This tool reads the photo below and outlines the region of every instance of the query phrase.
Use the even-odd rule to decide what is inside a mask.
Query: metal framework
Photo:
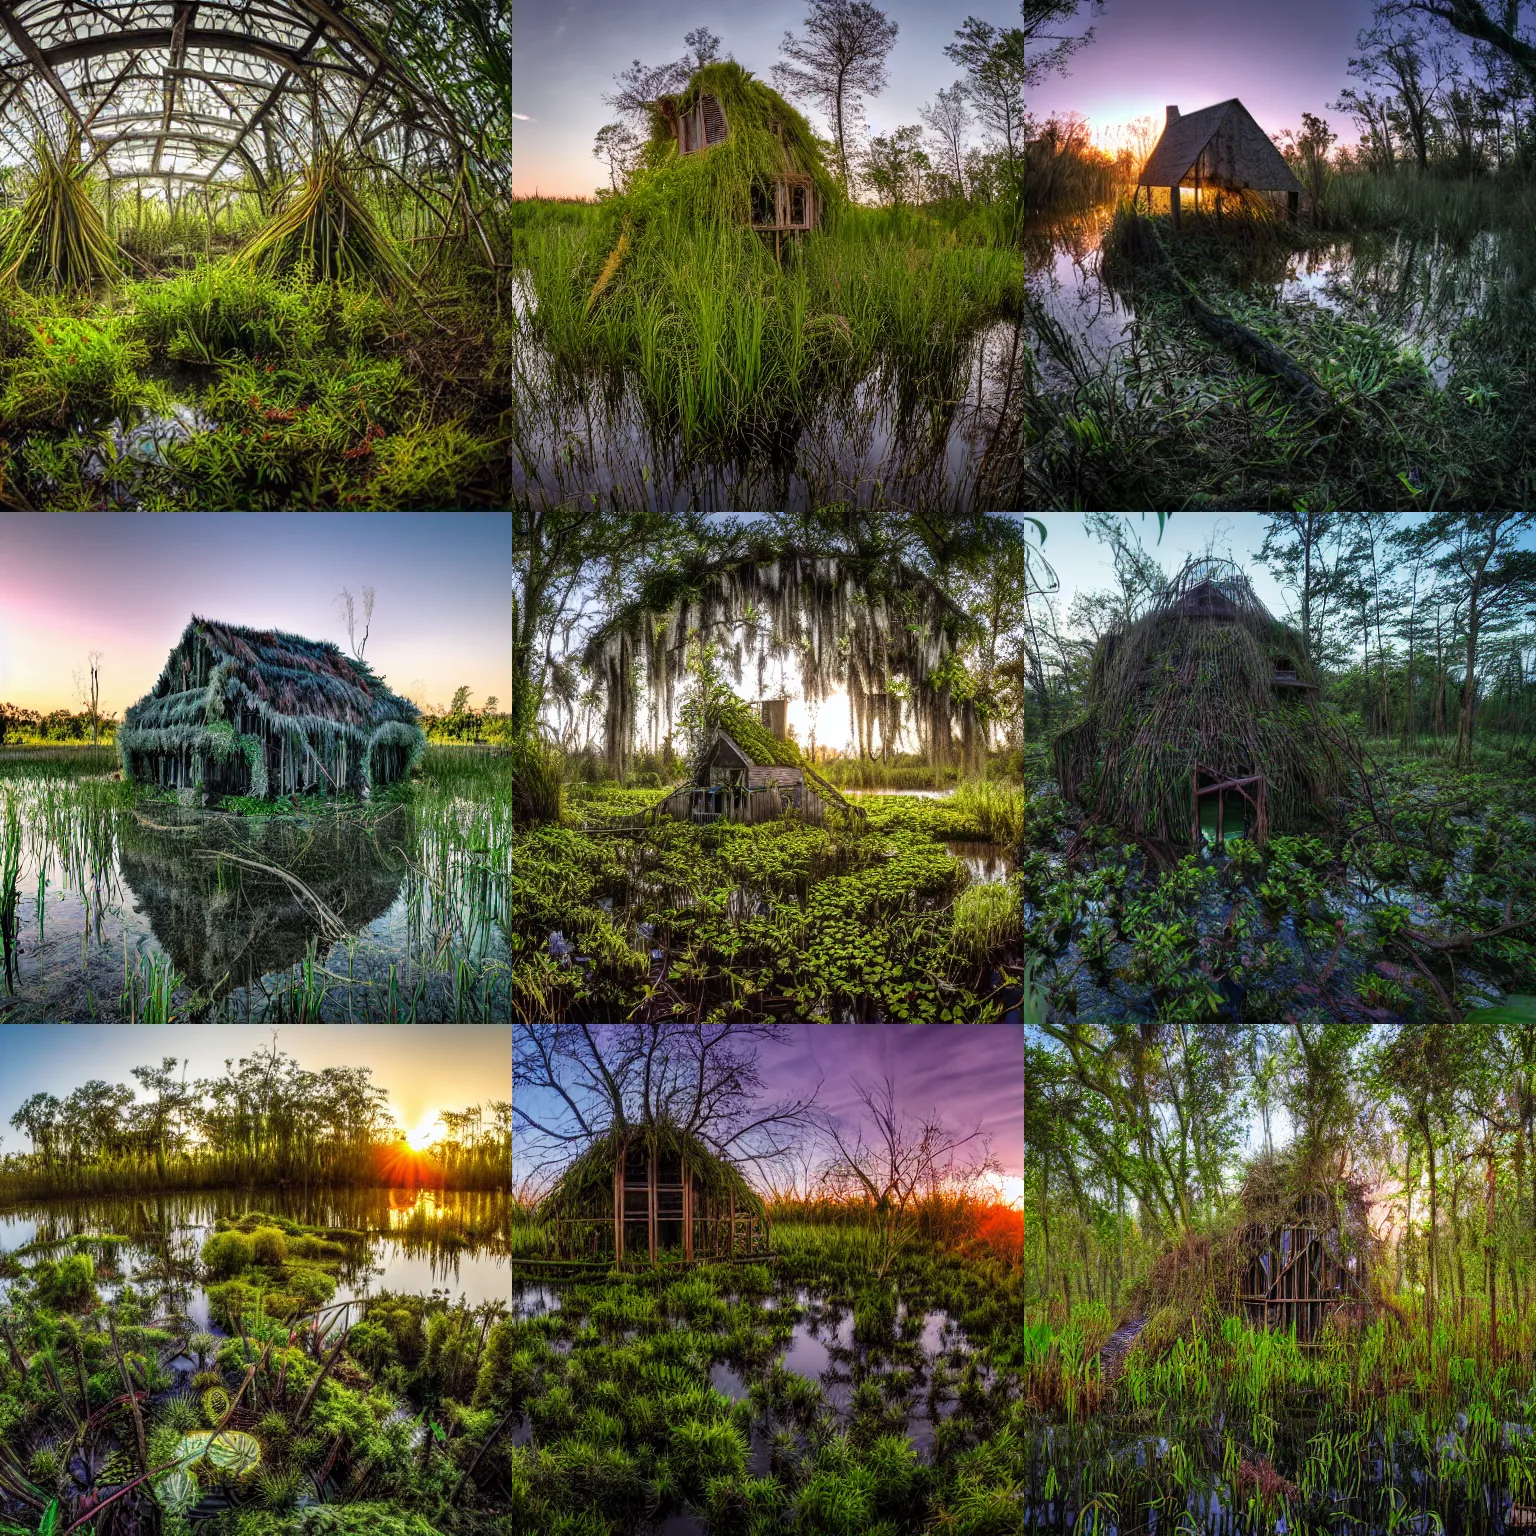
[[[1356,1290],[1353,1262],[1343,1254],[1336,1213],[1326,1198],[1310,1197],[1299,1202],[1288,1222],[1274,1226],[1250,1223],[1241,1236],[1252,1253],[1238,1298],[1251,1323],[1284,1331],[1294,1328],[1299,1341],[1311,1340],[1330,1311]]]
[[[398,164],[452,141],[451,117],[402,73],[389,54],[390,0],[0,0],[0,159],[30,164],[39,133],[58,141],[77,131],[84,164],[114,179],[212,186],[248,177],[262,193],[313,159],[324,143],[338,138],[373,144]]]

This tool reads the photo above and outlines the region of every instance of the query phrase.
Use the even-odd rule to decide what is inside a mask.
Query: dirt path
[[[1123,1323],[1106,1341],[1101,1350],[1099,1356],[1102,1383],[1107,1386],[1113,1383],[1123,1367],[1125,1358],[1147,1321],[1146,1316],[1136,1316]]]

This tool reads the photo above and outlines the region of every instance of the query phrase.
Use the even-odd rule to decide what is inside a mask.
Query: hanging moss
[[[426,744],[414,706],[389,690],[364,662],[343,655],[337,647],[276,631],[257,631],[194,618],[182,635],[151,692],[127,710],[117,740],[125,778],[183,789],[201,786],[220,793],[283,794],[371,790],[405,776],[418,764]]]
[[[643,682],[668,728],[675,714],[675,687],[685,672],[688,635],[697,632],[722,643],[721,660],[738,684],[748,658],[784,659],[797,667],[804,696],[815,701],[845,687],[859,730],[870,713],[879,719],[885,741],[893,739],[909,713],[921,750],[939,767],[949,760],[957,723],[964,743],[980,739],[973,703],[953,696],[947,663],[973,622],[929,576],[884,548],[856,551],[797,547],[775,537],[748,533],[650,575],[636,600],[620,610],[590,639],[583,658],[597,677],[605,698],[605,749],[613,771],[621,773],[636,732],[638,691]],[[892,678],[905,683],[906,700],[890,689]]]

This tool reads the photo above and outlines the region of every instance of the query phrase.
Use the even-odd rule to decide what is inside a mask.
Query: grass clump
[[[281,211],[243,246],[234,259],[237,265],[272,273],[301,272],[314,281],[348,283],[404,291],[415,285],[392,237],[380,226],[337,153],[328,152],[315,159]]]
[[[63,428],[75,420],[98,421],[114,415],[126,419],[145,406],[162,401],[162,391],[143,377],[149,353],[125,316],[107,315],[84,317],[58,313],[38,320],[21,350],[0,372],[0,420],[15,426]]]
[[[956,953],[972,966],[979,965],[1006,945],[1017,940],[1022,934],[1021,914],[1017,894],[1011,885],[989,882],[968,886],[954,902],[951,943]]]
[[[0,248],[0,279],[66,290],[85,290],[123,274],[120,254],[92,197],[88,175],[81,162],[79,132],[71,134],[61,154],[44,138],[35,144],[36,161],[21,208],[6,223]]]

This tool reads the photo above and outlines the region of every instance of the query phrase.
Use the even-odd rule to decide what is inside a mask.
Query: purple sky
[[[979,1123],[1006,1175],[1023,1177],[1023,1031],[1012,1026],[790,1025],[784,1043],[758,1042],[758,1065],[763,1081],[763,1103],[809,1096],[820,1081],[817,1105],[854,1126],[861,1111],[854,1088],[855,1080],[876,1087],[887,1075],[894,1080],[898,1107],[917,1119],[934,1109],[949,1128],[967,1134]],[[541,1118],[558,1113],[553,1094],[521,1090],[514,1081],[513,1099]],[[514,1170],[518,1165],[518,1137],[514,1132]]]
[[[5,514],[0,517],[0,700],[39,710],[79,707],[71,678],[92,649],[101,650],[102,709],[119,715],[152,687],[170,649],[194,614],[241,625],[278,628],[348,647],[334,599],[344,585],[360,603],[363,586],[376,588],[376,607],[364,657],[392,689],[420,703],[446,704],[457,685],[468,685],[475,707],[493,694],[507,709],[511,690],[510,592],[511,520],[507,513],[95,514]]]
[[[1155,0],[1108,0],[1091,45],[1076,57],[1069,76],[1042,85],[1030,105],[1038,114],[1076,110],[1105,130],[1150,114],[1160,125],[1169,102],[1186,112],[1236,95],[1268,132],[1299,124],[1303,109],[1326,115],[1347,140],[1354,135],[1348,119],[1323,110],[1349,81],[1347,66],[1358,31],[1370,21],[1370,0]],[[614,113],[601,100],[616,73],[637,57],[651,65],[681,56],[685,32],[705,23],[722,38],[722,50],[767,81],[785,30],[800,30],[807,7],[803,0],[718,0],[706,6],[679,7],[656,0],[548,0],[520,9],[514,63],[515,104],[519,118],[514,154],[514,189],[517,195],[589,196],[607,177],[591,151],[594,134]],[[919,108],[960,73],[942,51],[968,14],[1002,25],[1017,24],[1018,6],[1005,0],[886,0],[882,7],[901,28],[888,62],[889,86],[866,104],[869,126],[876,133],[920,122]]]

